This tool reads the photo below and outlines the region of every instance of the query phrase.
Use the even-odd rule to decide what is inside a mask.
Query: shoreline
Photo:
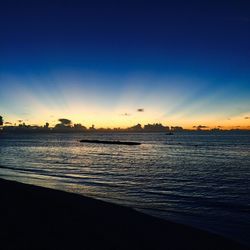
[[[12,181],[0,179],[0,192],[1,230],[0,235],[1,245],[1,249],[248,249],[248,247],[233,241],[211,233],[176,223],[153,217],[136,211],[130,208],[90,198],[80,195]]]

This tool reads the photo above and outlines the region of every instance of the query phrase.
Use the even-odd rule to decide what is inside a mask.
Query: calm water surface
[[[179,133],[169,137],[163,133],[131,134],[112,133],[106,134],[18,134],[12,135],[0,134],[0,177],[68,191],[132,207],[141,211],[173,221],[187,224],[221,234],[250,245],[250,132],[200,133]],[[138,146],[88,144],[80,143],[79,139],[99,139],[112,140],[139,141],[144,144]]]

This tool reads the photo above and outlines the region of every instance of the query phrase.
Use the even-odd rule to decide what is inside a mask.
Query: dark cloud
[[[250,117],[244,117],[244,119],[250,119]]]
[[[4,124],[8,125],[12,125],[12,123],[10,122],[5,122]]]
[[[136,110],[138,111],[136,112],[144,112],[144,108],[140,108]]]
[[[120,115],[124,116],[130,116],[132,114],[126,113],[124,113]]]

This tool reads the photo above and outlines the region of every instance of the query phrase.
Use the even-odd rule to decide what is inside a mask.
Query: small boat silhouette
[[[166,135],[175,135],[171,132],[167,133],[164,134]]]

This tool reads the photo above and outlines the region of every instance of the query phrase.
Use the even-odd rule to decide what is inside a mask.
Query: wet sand
[[[213,234],[186,226],[170,222],[140,213],[132,209],[70,193],[0,179],[0,213],[1,217],[0,230],[0,249],[118,249],[188,249],[249,249],[235,242]]]

